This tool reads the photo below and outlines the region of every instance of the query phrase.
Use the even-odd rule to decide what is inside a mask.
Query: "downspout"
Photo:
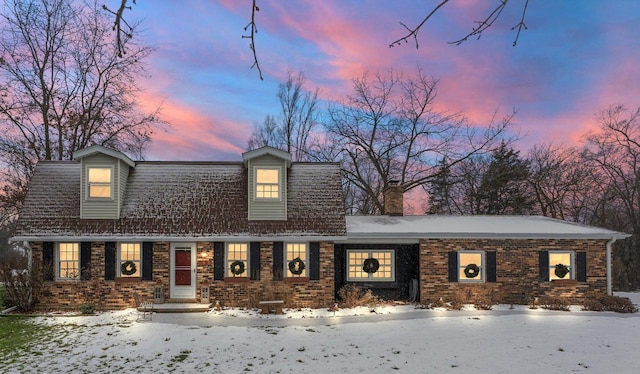
[[[613,295],[612,288],[612,244],[616,241],[616,237],[613,237],[607,242],[606,247],[606,261],[607,283],[607,295]]]
[[[28,241],[23,241],[22,245],[25,250],[27,255],[28,265],[28,270],[31,271],[32,269],[32,260],[33,260],[32,256],[32,252],[31,248],[28,243]]]

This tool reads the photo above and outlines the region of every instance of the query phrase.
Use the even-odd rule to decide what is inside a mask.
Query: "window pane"
[[[458,279],[462,281],[472,281],[479,282],[483,281],[483,252],[459,252],[459,258],[458,256],[459,266],[459,270]]]
[[[394,252],[391,250],[349,250],[347,253],[347,280],[352,281],[393,281],[395,278],[394,263]],[[365,261],[371,258],[377,260],[379,266],[375,272],[367,273],[364,268]]]
[[[307,247],[306,243],[286,243],[285,265],[286,277],[307,277]],[[301,260],[304,265],[304,269],[300,270],[300,274],[296,274],[292,273],[288,265],[297,258]],[[293,269],[297,271],[299,269]]]
[[[89,196],[92,197],[111,197],[111,186],[109,185],[95,185],[95,184],[89,186]]]
[[[227,243],[227,262],[226,271],[227,277],[246,277],[248,273],[248,247],[247,243]],[[240,261],[244,266],[244,267],[236,265],[232,268],[232,264],[237,261]],[[232,269],[240,273],[234,274]],[[242,270],[242,272],[238,271]]]
[[[119,271],[121,277],[141,277],[141,248],[140,243],[121,243],[120,246],[120,262],[119,260],[120,267]]]
[[[88,179],[89,183],[111,183],[111,168],[88,168]]]
[[[58,249],[58,272],[57,276],[61,279],[73,279],[79,277],[79,252],[77,243],[60,243]]]
[[[549,268],[550,266],[549,276],[550,280],[561,279],[573,279],[571,258],[572,260],[571,252],[549,252]]]
[[[257,169],[256,173],[256,177],[257,183],[262,184],[278,184],[278,175],[279,170],[277,169]]]

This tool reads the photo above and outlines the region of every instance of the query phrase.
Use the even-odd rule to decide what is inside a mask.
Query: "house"
[[[402,186],[392,184],[385,192],[385,216],[345,216],[339,164],[292,162],[290,154],[267,146],[244,153],[241,162],[166,162],[134,161],[121,153],[98,145],[75,152],[73,161],[42,161],[36,166],[13,240],[21,242],[31,252],[33,269],[42,269],[44,288],[40,308],[73,309],[89,301],[106,310],[133,306],[133,293],[152,297],[158,302],[216,302],[232,306],[253,306],[262,300],[282,299],[291,306],[324,307],[334,305],[337,291],[347,283],[367,288],[382,298],[428,302],[441,298],[490,294],[498,302],[526,303],[528,298],[547,295],[581,299],[590,293],[611,293],[611,245],[629,235],[542,217],[460,216],[403,216]]]

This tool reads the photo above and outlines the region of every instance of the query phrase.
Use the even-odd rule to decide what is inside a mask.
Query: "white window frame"
[[[76,280],[80,279],[81,272],[80,265],[80,244],[76,242],[60,242],[62,243],[57,243],[55,257],[56,255],[56,279],[61,280]],[[75,271],[76,273],[69,276],[68,272],[69,266],[66,267],[67,271],[66,276],[62,276],[62,267],[63,263],[66,264],[75,263]],[[72,259],[62,259],[61,252],[62,247],[66,247],[68,246],[72,246],[71,251],[72,255]]]
[[[117,271],[118,277],[127,278],[142,278],[142,243],[138,242],[122,242],[118,244],[117,259]],[[122,247],[125,246],[130,246],[128,245],[138,246],[137,260],[135,257],[131,258],[123,259]],[[126,275],[122,274],[122,264],[127,261],[132,261],[136,266],[137,272],[131,275]]]
[[[346,265],[347,281],[352,282],[395,282],[396,265],[395,250],[391,249],[348,249],[347,252]],[[379,277],[375,275],[381,270],[379,269],[376,273],[367,273],[361,270],[365,259],[372,258],[376,258],[374,253],[379,253],[390,254],[390,265],[380,263],[380,268],[384,266],[389,266],[390,277]],[[362,254],[360,260],[363,261],[356,264],[351,264],[351,258],[350,254],[357,254],[356,253]],[[355,277],[351,275],[351,270],[352,266],[355,269],[361,269],[356,272],[364,276],[357,276]]]
[[[266,200],[277,201],[281,199],[282,193],[282,186],[281,182],[282,178],[282,169],[279,167],[266,167],[256,166],[254,169],[254,196],[255,200]],[[259,183],[258,178],[258,172],[262,170],[277,171],[277,183]],[[267,186],[271,187],[276,186],[277,190],[277,196],[259,196],[259,186]],[[268,194],[273,195],[272,189]],[[263,195],[266,191],[261,191]]]
[[[309,277],[309,243],[303,242],[292,242],[288,243],[284,243],[284,273],[286,278],[304,278]],[[298,275],[290,272],[289,267],[289,262],[299,257],[304,262],[305,267],[302,273]],[[300,246],[304,246],[304,252],[300,250]]]
[[[243,242],[227,242],[225,245],[225,277],[228,278],[236,277],[239,278],[248,278],[250,273],[249,263],[250,257],[250,252],[249,243]],[[239,275],[235,275],[231,273],[230,264],[238,260],[241,261],[245,264],[245,271]],[[242,257],[242,251],[235,250],[235,246],[244,246],[244,260]],[[234,248],[234,252],[230,252],[230,247]],[[237,256],[238,253],[241,256]],[[233,256],[230,254],[233,253]]]
[[[458,259],[457,260],[458,267],[457,271],[459,283],[482,283],[486,281],[486,255],[485,251],[481,250],[464,250],[457,252]],[[473,263],[468,261],[463,262],[462,259],[465,255],[478,255],[478,253],[481,257],[481,264],[476,264],[480,269],[479,276],[474,278],[467,278],[464,274],[465,267]]]
[[[576,279],[575,274],[575,251],[548,251],[549,278],[549,281],[560,280],[567,280],[572,279],[570,280]],[[556,265],[560,262],[556,261],[552,261],[552,255],[569,255],[570,263],[562,265],[567,265],[569,269],[569,273],[564,278],[560,278],[555,275],[555,271]]]
[[[114,195],[114,168],[111,166],[86,166],[86,176],[87,180],[86,191],[86,195],[87,199],[103,199],[113,199]],[[92,182],[90,179],[90,169],[109,169],[110,181],[108,182]],[[109,196],[91,196],[91,186],[104,187],[109,186]]]

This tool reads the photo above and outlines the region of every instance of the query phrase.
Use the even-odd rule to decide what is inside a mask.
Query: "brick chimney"
[[[403,188],[397,180],[390,180],[387,186],[384,191],[384,214],[391,216],[403,216]]]

